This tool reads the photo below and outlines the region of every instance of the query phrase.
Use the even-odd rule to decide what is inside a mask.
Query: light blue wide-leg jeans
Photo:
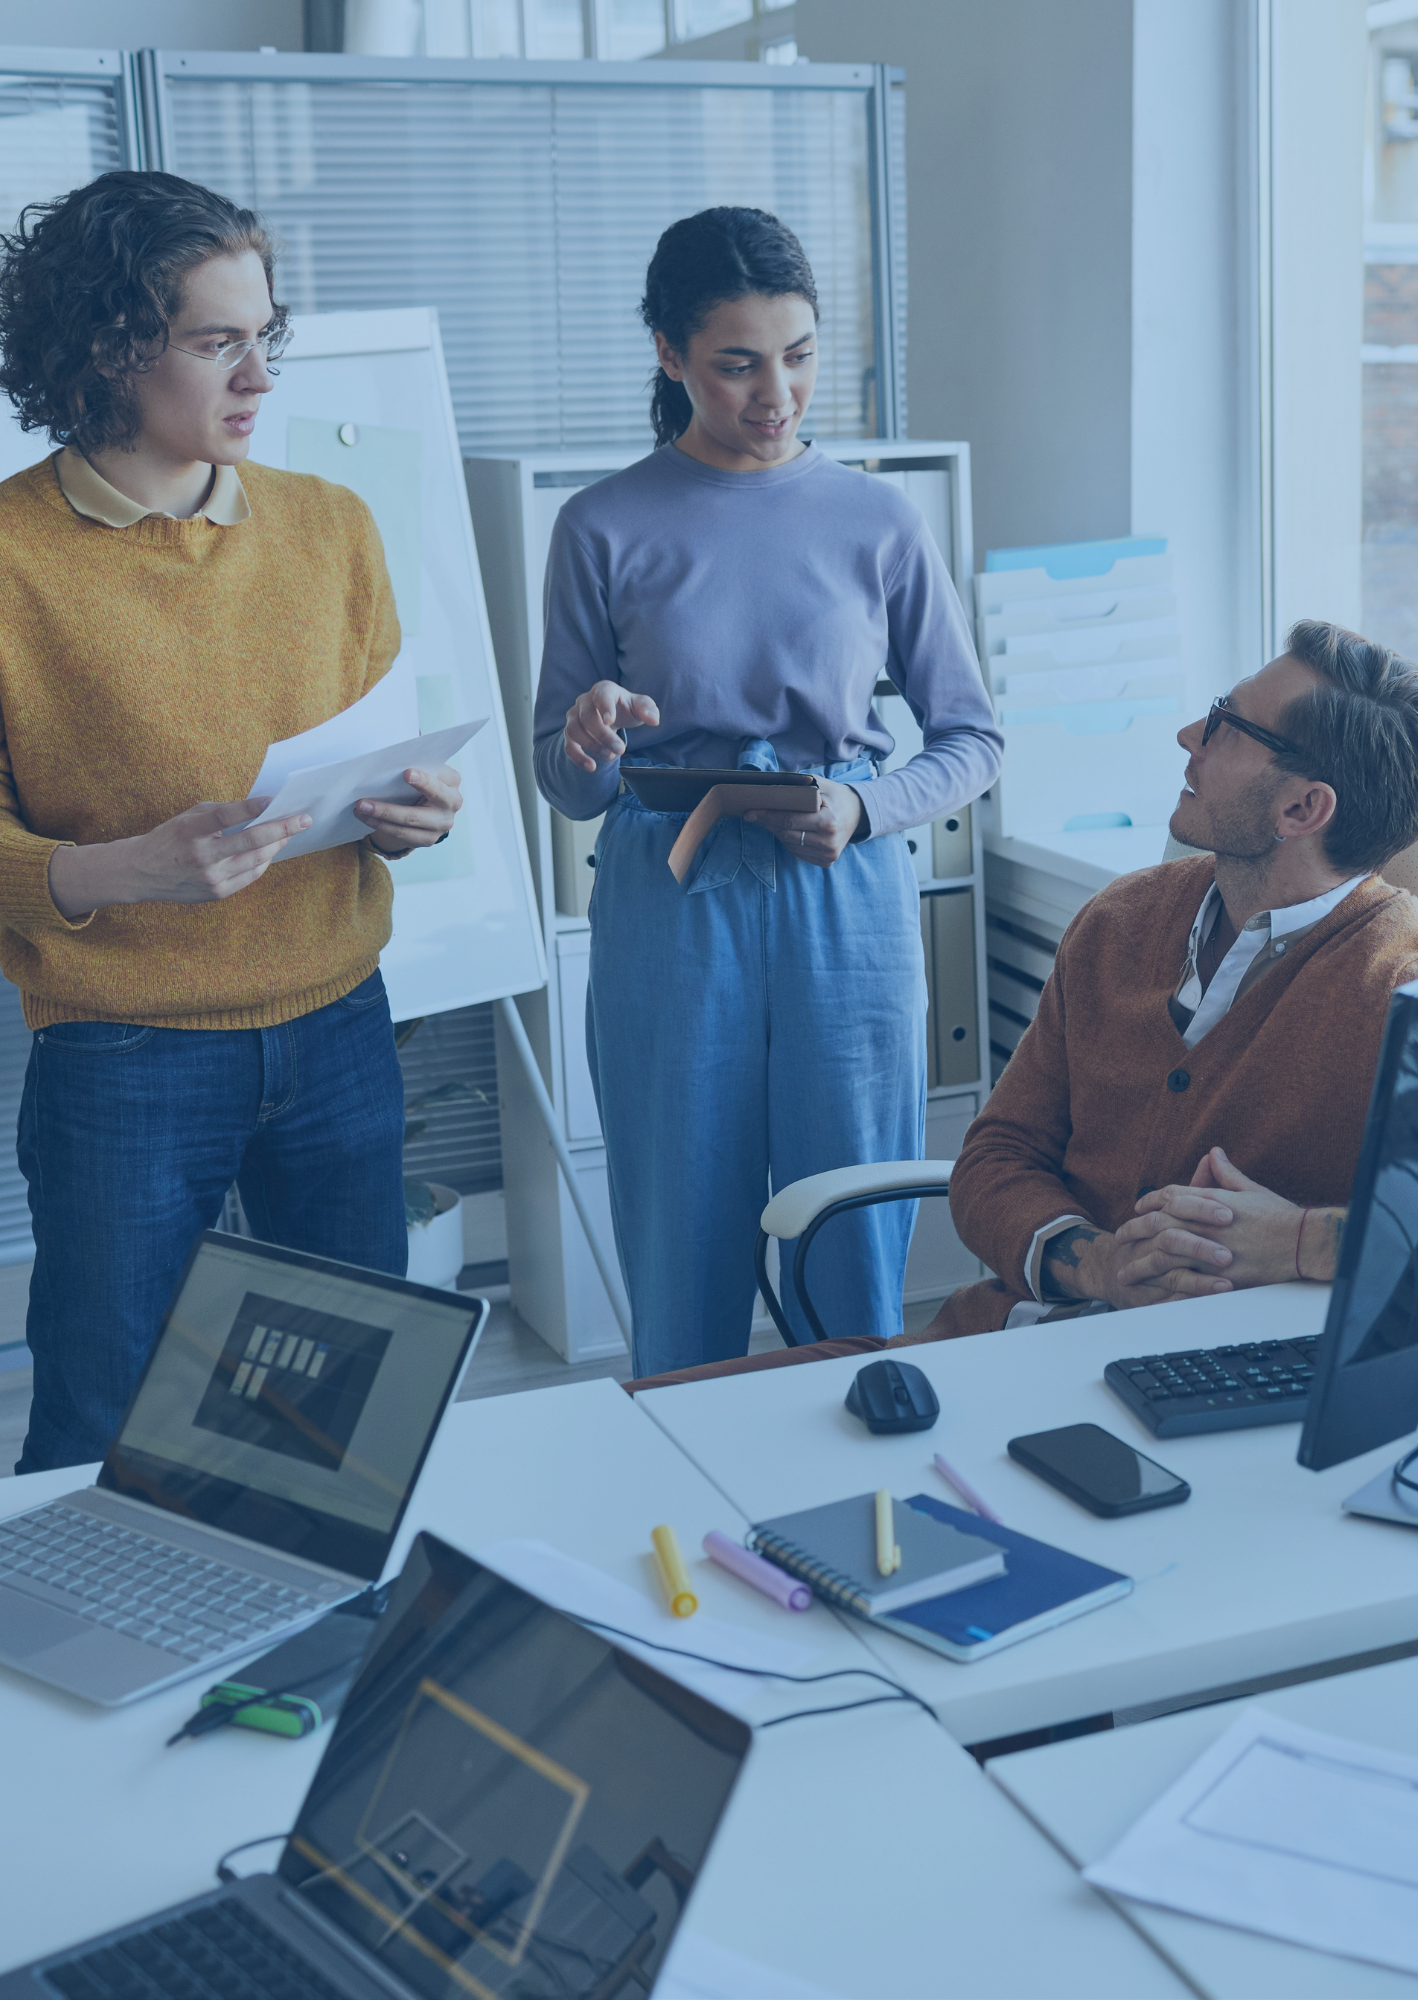
[[[606,1141],[612,1213],[633,1316],[635,1373],[645,1375],[746,1353],[755,1285],[753,1253],[761,1211],[772,1188],[833,1167],[921,1155],[924,1131],[926,998],[917,888],[904,837],[892,834],[849,847],[828,871],[797,860],[764,829],[725,819],[705,843],[684,886],[675,881],[666,860],[685,816],[653,814],[624,792],[609,810],[597,846],[587,1024],[588,1053]],[[815,1240],[807,1271],[811,1295],[830,1334],[899,1333],[902,1283],[916,1203],[880,1205],[835,1218]],[[826,775],[863,784],[874,774],[868,761],[831,767]],[[781,1290],[794,1331],[811,1340],[788,1278]],[[782,1245],[783,1269],[790,1274],[795,1243]]]

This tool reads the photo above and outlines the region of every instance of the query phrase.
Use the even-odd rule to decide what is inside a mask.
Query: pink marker
[[[797,1581],[782,1569],[735,1543],[715,1529],[703,1537],[703,1548],[710,1558],[785,1608],[795,1611],[806,1611],[812,1603],[812,1593],[807,1586]]]

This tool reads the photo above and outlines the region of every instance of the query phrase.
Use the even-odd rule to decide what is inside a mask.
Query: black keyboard
[[[1140,1357],[1108,1363],[1103,1374],[1107,1384],[1157,1437],[1169,1437],[1302,1420],[1314,1371],[1314,1355],[1319,1335]]]
[[[150,1927],[44,1968],[44,1981],[67,2000],[343,2000],[342,1994],[297,1951],[238,1900],[209,1903],[182,1916],[157,1921]]]

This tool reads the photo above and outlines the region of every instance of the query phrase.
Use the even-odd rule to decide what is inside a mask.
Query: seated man
[[[1068,927],[1033,1021],[968,1135],[952,1176],[950,1207],[959,1236],[998,1276],[956,1292],[917,1341],[1030,1323],[1071,1302],[1102,1301],[1119,1308],[1292,1279],[1332,1279],[1390,995],[1396,985],[1418,977],[1418,903],[1374,873],[1418,837],[1418,668],[1338,627],[1306,620],[1290,631],[1286,651],[1178,735],[1189,759],[1171,833],[1207,854],[1124,876],[1097,895]]]

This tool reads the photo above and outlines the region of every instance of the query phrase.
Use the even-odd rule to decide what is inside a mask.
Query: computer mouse
[[[882,1359],[870,1363],[858,1371],[845,1398],[845,1407],[875,1434],[897,1434],[930,1429],[939,1418],[939,1402],[927,1376],[915,1365]]]

